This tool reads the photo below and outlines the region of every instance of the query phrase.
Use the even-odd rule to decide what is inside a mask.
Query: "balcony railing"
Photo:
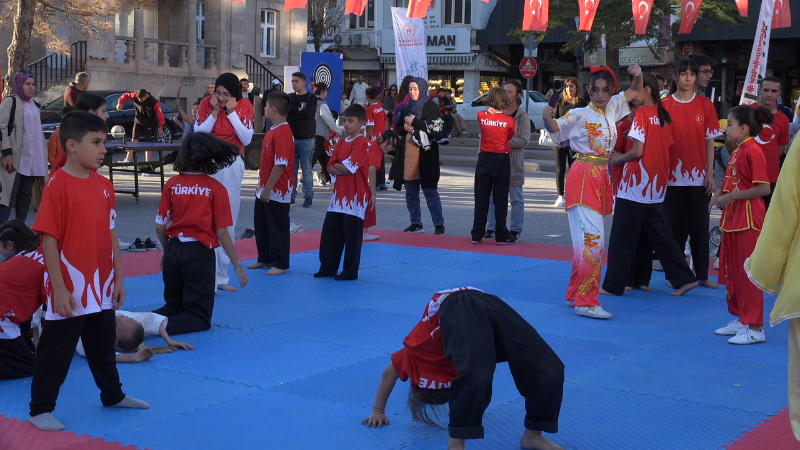
[[[280,81],[283,78],[276,75],[256,59],[250,55],[245,55],[246,59],[245,69],[249,79],[251,86],[255,86],[259,87],[264,91],[272,87],[272,80],[277,79]]]
[[[34,74],[36,81],[36,93],[42,92],[68,78],[73,78],[76,74],[85,70],[86,58],[87,58],[86,41],[77,41],[71,44],[70,54],[51,54],[45,57],[30,63],[27,70]]]
[[[189,67],[189,44],[184,41],[174,41],[145,38],[144,43],[144,52],[150,64],[163,67]],[[216,56],[217,48],[216,44],[197,43],[198,55],[195,65],[204,69],[217,70]],[[131,37],[118,37],[117,42],[123,44],[117,48],[117,61],[128,65],[136,59],[135,48],[136,39]]]

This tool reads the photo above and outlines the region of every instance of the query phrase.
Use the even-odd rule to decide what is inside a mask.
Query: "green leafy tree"
[[[659,55],[656,50],[671,47],[673,42],[681,39],[677,32],[680,26],[680,21],[672,25],[668,34],[664,32],[669,21],[670,14],[680,15],[680,2],[676,0],[654,0],[645,35],[635,35],[631,0],[598,0],[598,6],[591,31],[571,31],[572,37],[560,50],[565,53],[581,48],[587,53],[592,53],[601,47],[602,39],[605,39],[607,64],[616,73],[620,74],[619,57],[620,50],[639,40],[645,40],[655,56]],[[550,30],[565,26],[567,22],[574,22],[579,15],[579,0],[550,0],[548,30],[544,32],[523,31],[520,26],[510,32],[509,36],[523,40],[532,35],[536,35],[538,41],[544,40]],[[712,23],[734,26],[745,23],[746,19],[740,17],[734,3],[717,0],[705,0],[702,5],[698,19],[694,26],[709,30]]]

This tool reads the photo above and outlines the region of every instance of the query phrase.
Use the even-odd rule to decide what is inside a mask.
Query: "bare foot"
[[[564,448],[554,443],[542,435],[541,431],[534,431],[526,429],[520,441],[520,445],[523,449],[538,450],[565,450]]]
[[[671,289],[673,288],[672,284],[668,282],[667,285],[667,287]]]
[[[639,285],[641,286],[635,286],[635,288],[640,290],[647,291],[652,291],[652,288],[648,286],[644,285]]]
[[[599,289],[599,294],[601,295],[616,296],[616,294],[612,294],[606,291],[601,287]]]
[[[625,291],[632,291],[633,289],[633,287],[631,286],[626,286],[625,289]]]
[[[226,284],[221,284],[216,287],[220,290],[231,292],[234,292],[238,290],[234,287],[230,285]]]
[[[256,262],[253,263],[247,266],[247,269],[258,269],[262,267],[265,267],[270,266],[269,264],[256,261]]]
[[[693,289],[698,286],[698,282],[693,282],[681,286],[681,287],[674,291],[669,293],[669,295],[674,296],[680,296]]]
[[[448,442],[447,449],[448,450],[464,450],[465,448],[465,440],[463,439],[450,438]]]
[[[280,275],[286,272],[286,270],[285,269],[281,269],[274,267],[267,272],[266,271],[266,275],[272,276],[276,275]]]
[[[719,289],[719,284],[715,283],[709,279],[705,279],[707,280],[702,280],[698,281],[698,284],[705,287],[712,289]]]

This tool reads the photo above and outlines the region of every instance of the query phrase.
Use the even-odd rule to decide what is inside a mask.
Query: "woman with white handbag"
[[[571,150],[569,140],[555,144],[554,152],[556,167],[556,185],[558,197],[553,207],[565,207],[564,192],[564,185],[566,170],[574,162],[574,154]],[[561,96],[556,104],[554,118],[558,119],[574,108],[581,108],[587,106],[587,102],[578,95],[578,81],[575,77],[570,77],[565,80],[565,86]],[[549,141],[553,142],[551,136]]]

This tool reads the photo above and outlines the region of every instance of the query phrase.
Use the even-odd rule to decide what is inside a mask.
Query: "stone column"
[[[137,62],[143,64],[147,62],[147,55],[145,54],[144,37],[144,11],[141,7],[134,10],[134,36],[135,42],[134,49],[135,57]]]
[[[187,0],[187,26],[188,58],[188,63],[191,68],[198,66],[197,57],[197,0]]]

